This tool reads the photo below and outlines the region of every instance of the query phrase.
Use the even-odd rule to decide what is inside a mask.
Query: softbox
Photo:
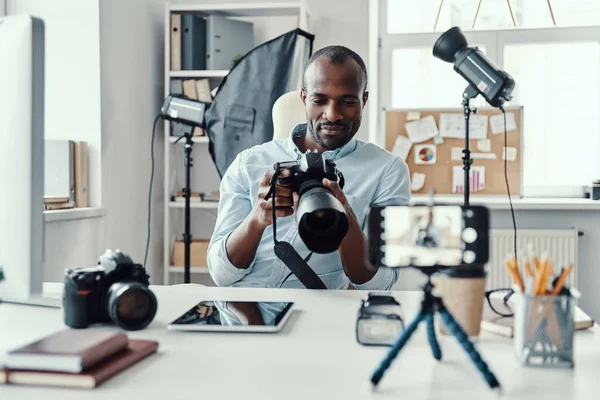
[[[274,103],[280,96],[289,91],[296,59],[302,68],[307,60],[306,51],[297,51],[308,47],[308,57],[312,52],[312,46],[315,36],[300,29],[295,29],[255,48],[239,60],[222,82],[212,103],[206,111],[204,121],[209,140],[209,151],[221,178],[231,163],[240,152],[251,147],[272,140],[273,136],[272,109]],[[300,43],[299,38],[307,42]]]

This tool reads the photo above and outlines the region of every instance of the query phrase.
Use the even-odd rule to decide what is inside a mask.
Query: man
[[[383,203],[406,204],[410,197],[408,169],[405,161],[374,145],[354,138],[361,124],[362,113],[368,98],[366,68],[362,59],[350,49],[340,46],[329,46],[315,52],[308,61],[304,71],[301,98],[305,105],[307,123],[296,126],[288,139],[276,140],[251,148],[240,153],[228,169],[222,180],[220,191],[221,197],[216,225],[208,250],[208,266],[213,279],[218,286],[273,287],[304,287],[274,253],[272,225],[272,202],[263,199],[269,190],[274,163],[298,159],[307,150],[315,150],[334,162],[345,178],[345,186],[342,192],[338,184],[324,179],[324,184],[344,206],[349,220],[349,229],[337,252],[326,254],[311,254],[300,238],[293,214],[299,196],[288,186],[277,185],[276,197],[277,239],[291,243],[329,289],[346,289],[350,285],[358,289],[375,290],[388,290],[399,276],[396,270],[384,268],[378,270],[368,267],[367,239],[363,231],[369,207]],[[288,176],[289,172],[285,169],[282,176]]]

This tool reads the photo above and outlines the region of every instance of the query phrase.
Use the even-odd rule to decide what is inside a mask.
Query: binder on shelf
[[[182,15],[182,70],[202,70],[206,68],[206,22],[203,17],[188,13]]]
[[[171,79],[170,82],[170,89],[169,93],[172,95],[183,95],[183,89],[182,80],[180,79]]]
[[[74,146],[75,160],[74,167],[75,189],[75,207],[80,208],[89,207],[88,175],[88,149],[87,142],[75,142]]]
[[[177,71],[181,70],[181,38],[181,27],[182,21],[181,14],[171,13],[171,48],[170,46],[171,69],[173,71]]]
[[[211,15],[206,18],[207,52],[206,69],[211,70],[230,70],[237,60],[254,48],[254,37],[253,24],[249,22],[235,20],[221,16]]]
[[[74,145],[73,141],[67,140],[44,140],[44,196],[49,197],[67,197],[70,201],[74,200],[75,191],[74,178]]]

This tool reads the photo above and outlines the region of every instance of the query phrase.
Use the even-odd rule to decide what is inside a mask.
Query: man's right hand
[[[273,224],[272,203],[272,197],[265,201],[265,197],[270,189],[270,181],[274,171],[267,171],[264,175],[260,183],[257,201],[252,211],[253,218],[260,228],[265,228]],[[276,218],[286,217],[292,215],[297,207],[299,197],[298,193],[294,192],[290,184],[283,185],[277,183],[275,194]],[[281,179],[290,176],[290,170],[284,169],[280,175]]]

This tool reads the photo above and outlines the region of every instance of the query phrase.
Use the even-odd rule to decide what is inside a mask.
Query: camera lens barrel
[[[157,311],[157,300],[153,292],[146,286],[140,282],[130,281],[113,283],[108,291],[106,304],[109,317],[116,324],[122,328],[128,330],[139,330],[143,329],[151,323],[155,316]]]

